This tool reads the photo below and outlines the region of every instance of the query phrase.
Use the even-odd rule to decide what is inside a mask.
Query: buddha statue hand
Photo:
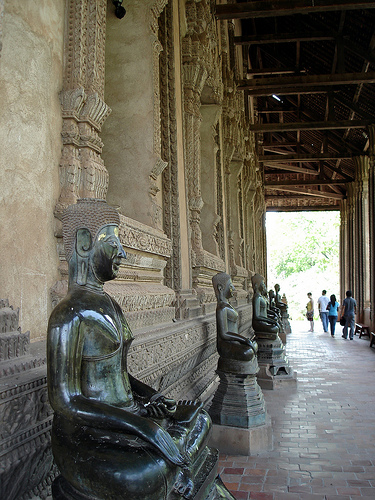
[[[249,338],[246,338],[246,342],[245,343],[250,346],[254,353],[256,355],[258,348],[258,346],[256,342],[252,342]]]
[[[154,418],[163,418],[167,416],[172,416],[176,411],[177,406],[175,399],[167,398],[163,395],[159,393],[155,393],[150,399],[149,402],[144,405],[144,409],[146,410],[148,416]]]

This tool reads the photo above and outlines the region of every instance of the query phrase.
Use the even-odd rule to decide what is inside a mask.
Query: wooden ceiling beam
[[[306,162],[327,161],[341,159],[350,159],[354,156],[349,152],[344,152],[340,153],[334,153],[296,154],[282,154],[281,156],[271,155],[259,155],[259,161],[271,162],[290,161],[302,163],[302,162]]]
[[[329,136],[329,142],[332,148],[340,148],[336,150],[337,152],[341,150],[350,150],[354,153],[361,154],[361,150],[354,145],[348,142],[349,141],[344,141],[341,135],[333,130],[328,132]],[[304,108],[301,112],[302,116],[307,118],[310,120],[315,121],[319,120],[319,119],[314,112],[308,109]],[[298,102],[297,104],[291,97],[286,97],[286,100],[293,105],[297,106]]]
[[[254,97],[269,96],[275,95],[282,96],[300,94],[311,94],[326,93],[330,87],[324,86],[297,87],[292,87],[288,88],[280,89],[280,86],[267,89],[261,88],[250,90],[245,83],[243,87],[240,82],[237,87],[238,90],[246,90],[250,96]],[[251,80],[244,80],[244,82],[251,82]],[[329,89],[332,90],[332,87]]]
[[[365,83],[375,83],[375,72],[363,72],[361,73],[325,74],[317,75],[300,75],[281,77],[274,77],[242,80],[238,82],[239,88],[245,88],[250,91],[260,89],[275,89],[275,94],[281,94],[283,90],[295,87],[307,87],[312,88],[316,86],[324,86],[347,85]]]
[[[317,179],[307,180],[297,180],[275,181],[265,181],[264,187],[267,188],[273,186],[275,190],[277,187],[301,186],[305,186],[307,185],[311,186],[328,185],[343,185],[347,183],[347,180]]]
[[[272,142],[264,141],[261,145],[264,149],[269,148],[289,147],[295,147],[297,146],[297,142],[293,141],[279,142]],[[304,147],[303,143],[299,146]]]
[[[314,169],[305,168],[295,165],[274,164],[268,164],[264,161],[263,165],[278,170],[285,170],[291,172],[299,173],[302,174],[315,175],[319,175],[319,172],[314,170]]]
[[[331,41],[335,40],[335,34],[329,34],[321,32],[312,31],[308,33],[296,33],[262,34],[246,36],[234,36],[234,43],[237,45],[257,45],[286,43],[301,42],[324,41]]]
[[[246,69],[248,70],[246,72],[248,76],[259,75],[266,76],[264,75],[285,74],[291,74],[296,73],[298,72],[296,68],[286,68],[276,67],[274,68],[250,69]]]
[[[270,186],[266,189],[273,190],[277,190],[295,193],[302,194],[310,196],[314,196],[318,197],[338,199],[344,199],[346,195],[335,193],[330,193],[322,191],[314,190],[310,189],[306,189],[295,187],[284,187],[274,186]]]
[[[271,17],[275,17],[298,14],[306,14],[333,11],[368,9],[375,8],[375,3],[371,0],[295,0],[292,2],[289,0],[257,0],[249,2],[216,5],[215,14],[216,18],[220,20],[243,19]]]
[[[283,123],[270,123],[264,124],[262,123],[249,125],[249,130],[256,133],[279,132],[285,132],[303,130],[331,130],[357,128],[364,128],[374,123],[375,121],[375,117],[374,120],[353,120],[331,121],[305,122]]]

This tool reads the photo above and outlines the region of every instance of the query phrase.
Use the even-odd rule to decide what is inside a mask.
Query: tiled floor
[[[308,333],[307,322],[292,322],[292,333],[288,335],[286,350],[290,364],[297,373],[297,388],[284,388],[263,392],[272,421],[273,435],[273,450],[252,456],[234,456],[220,455],[221,477],[236,499],[281,500],[338,500],[375,499],[375,348],[370,348],[368,337],[354,337],[354,341],[344,340],[341,336],[341,329],[338,324],[335,339],[323,332],[321,324],[316,321],[316,333]]]

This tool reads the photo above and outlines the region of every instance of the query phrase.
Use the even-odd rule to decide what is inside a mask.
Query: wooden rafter
[[[264,162],[264,166],[267,166],[274,169],[281,170],[285,170],[290,172],[294,172],[302,174],[315,175],[319,175],[319,172],[313,169],[305,168],[299,166],[279,163],[281,164],[268,164]]]
[[[259,89],[266,90],[273,89],[275,94],[282,94],[283,91],[294,87],[302,88],[307,87],[312,88],[316,86],[328,86],[347,85],[365,83],[375,83],[375,72],[364,72],[362,73],[326,74],[316,75],[301,75],[282,77],[275,77],[254,79],[242,80],[239,83],[239,88],[243,89],[245,88],[250,91]]]
[[[340,159],[349,159],[353,157],[352,153],[348,152],[343,152],[341,153],[326,153],[304,154],[293,154],[271,155],[260,155],[259,158],[260,161],[271,162],[280,162],[291,161],[300,163],[305,162],[328,161]]]
[[[229,4],[224,4],[216,5],[216,18],[222,20],[274,17],[297,14],[304,14],[334,11],[366,9],[375,8],[375,3],[370,0],[297,0],[292,1],[288,0],[255,0],[257,1]]]
[[[294,186],[303,186],[310,185],[308,186],[331,185],[344,185],[349,181],[345,180],[341,180],[335,179],[336,180],[328,179],[312,179],[307,180],[295,180],[269,181],[265,180],[265,188],[270,188],[272,185],[273,189]]]
[[[345,195],[337,193],[332,193],[304,188],[296,187],[292,187],[268,186],[267,189],[274,190],[280,190],[288,192],[303,194],[305,195],[312,196],[327,198],[340,199],[344,199]]]
[[[341,129],[360,128],[364,128],[375,122],[375,117],[374,120],[353,120],[331,121],[307,122],[277,123],[257,124],[249,125],[249,130],[256,133],[275,132],[285,132],[303,130],[332,130]]]
[[[300,42],[323,41],[330,41],[335,40],[335,35],[331,33],[327,34],[322,32],[312,31],[308,33],[288,33],[272,34],[274,33],[258,35],[242,36],[238,36],[234,37],[234,43],[238,45],[250,45],[254,44],[258,45],[263,44],[286,43],[290,43],[300,41]]]

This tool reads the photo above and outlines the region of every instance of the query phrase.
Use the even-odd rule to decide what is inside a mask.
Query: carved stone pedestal
[[[208,411],[214,424],[210,445],[218,448],[221,453],[247,455],[272,449],[272,433],[271,424],[267,414],[263,394],[256,380],[256,370],[251,374],[239,374],[229,373],[217,370],[220,382]]]
[[[0,499],[15,500],[45,493],[55,474],[51,471],[52,463],[52,452],[50,447],[51,409],[48,402],[45,357],[45,352],[30,354],[29,332],[22,333],[18,327],[19,315],[19,310],[11,308],[7,300],[0,300],[0,460]]]
[[[296,374],[290,366],[285,353],[285,348],[279,336],[273,340],[260,338],[257,334],[258,352],[258,357],[259,371],[257,377],[258,383],[262,389],[272,390],[281,385],[281,384],[296,385]]]
[[[262,425],[256,427],[244,428],[213,424],[212,437],[211,435],[210,445],[218,448],[221,453],[232,455],[250,456],[262,452],[272,450],[272,429],[270,416],[266,415],[266,422]]]
[[[291,333],[291,326],[289,320],[289,314],[287,313],[282,313],[282,323],[284,331],[286,335]]]
[[[279,334],[280,339],[285,347],[287,340],[286,332],[284,331],[279,333]]]

